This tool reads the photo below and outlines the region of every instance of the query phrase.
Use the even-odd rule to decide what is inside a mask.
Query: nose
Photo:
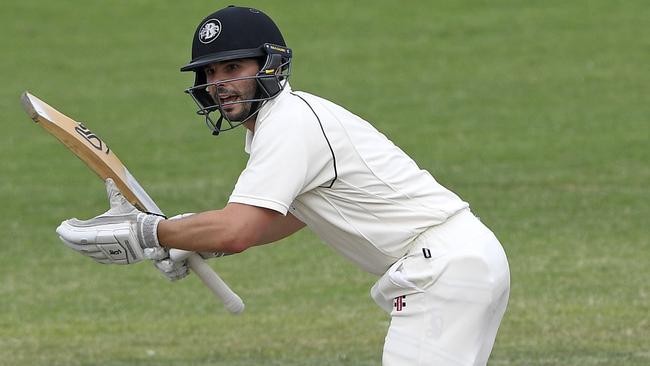
[[[214,97],[216,97],[218,94],[219,89],[224,87],[224,84],[220,81],[224,78],[222,78],[216,73],[207,76],[206,80],[209,85],[207,85],[206,90],[208,93]]]
[[[217,95],[217,85],[213,84],[211,84],[206,87],[206,90],[210,95],[215,96]],[[208,83],[212,83],[212,81],[208,80]]]
[[[213,74],[207,75],[207,83],[215,83],[220,80],[216,72],[211,73]]]
[[[224,88],[228,83],[221,82],[225,79],[227,79],[226,75],[217,71],[219,70],[214,70],[212,73],[206,76],[206,82],[209,84],[206,89],[211,95],[216,96],[218,93],[219,89]]]

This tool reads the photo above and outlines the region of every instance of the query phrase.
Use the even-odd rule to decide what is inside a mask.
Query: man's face
[[[241,121],[249,115],[252,103],[239,103],[223,106],[225,104],[254,98],[257,87],[255,79],[249,79],[227,82],[221,82],[225,80],[252,76],[256,75],[259,70],[259,66],[256,60],[252,59],[239,59],[214,63],[205,67],[204,71],[207,79],[207,83],[213,83],[217,85],[208,87],[208,91],[212,97],[222,105],[227,118],[231,121]]]

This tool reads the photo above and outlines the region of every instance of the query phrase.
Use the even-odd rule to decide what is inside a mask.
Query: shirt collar
[[[272,99],[265,102],[264,103],[257,114],[255,129],[257,130],[264,121],[269,115],[279,100],[285,97],[292,91],[288,81],[283,89],[277,96]],[[246,153],[250,154],[253,137],[254,133],[247,129],[246,128],[245,149]]]
[[[277,96],[272,99],[265,102],[258,113],[256,121],[256,125],[258,125],[266,118],[267,118],[273,108],[278,102],[279,100],[283,98],[292,91],[288,81],[283,89]]]

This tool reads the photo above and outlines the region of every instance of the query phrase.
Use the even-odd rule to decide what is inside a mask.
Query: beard
[[[239,88],[228,87],[221,86],[218,90],[218,95],[227,95],[226,101],[222,99],[221,104],[232,103],[222,107],[221,110],[222,114],[230,121],[242,122],[250,116],[252,106],[254,102],[241,102],[241,101],[254,99],[257,92],[257,85],[256,80],[252,79],[253,80],[247,80],[246,83]]]

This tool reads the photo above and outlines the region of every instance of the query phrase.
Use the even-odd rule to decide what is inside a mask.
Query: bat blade
[[[102,179],[112,178],[125,197],[141,211],[154,213],[162,215],[161,211],[155,203],[110,148],[106,142],[81,123],[65,115],[30,93],[24,92],[21,97],[23,106],[32,119],[60,141]]]
[[[37,123],[60,141],[102,179],[112,178],[124,196],[130,202],[141,211],[163,215],[160,209],[104,141],[82,124],[65,115],[30,93],[24,92],[21,97],[22,104],[29,116]],[[203,259],[195,253],[172,249],[174,256],[187,258],[191,269],[216,296],[223,301],[225,307],[233,314],[240,314],[244,309],[244,304],[240,297],[230,289]]]

